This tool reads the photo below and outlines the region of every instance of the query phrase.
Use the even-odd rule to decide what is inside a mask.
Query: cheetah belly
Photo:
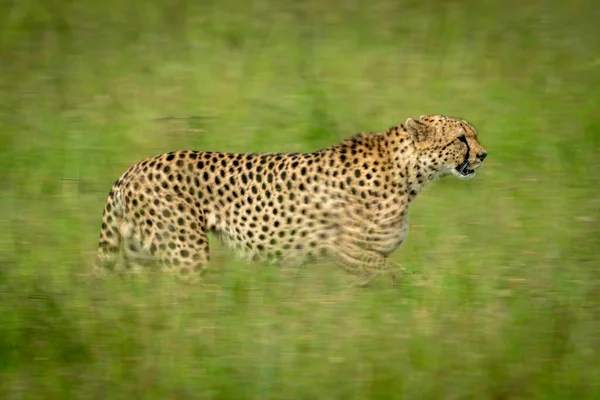
[[[250,261],[259,261],[267,259],[274,259],[286,262],[300,263],[309,258],[317,258],[317,252],[322,251],[327,242],[327,238],[332,236],[334,229],[323,222],[307,217],[301,222],[297,219],[285,223],[281,220],[265,220],[263,215],[271,213],[271,209],[266,208],[266,213],[256,214],[248,224],[240,224],[234,219],[217,219],[214,213],[207,213],[208,227],[215,235],[219,241],[234,251],[238,255]]]

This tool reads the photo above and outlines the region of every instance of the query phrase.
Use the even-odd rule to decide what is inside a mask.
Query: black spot
[[[169,154],[166,159],[168,161],[172,161],[175,157],[173,153],[169,153]]]

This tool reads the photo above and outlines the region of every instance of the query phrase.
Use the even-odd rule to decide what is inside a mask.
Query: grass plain
[[[4,399],[458,399],[600,399],[600,158],[600,7],[592,0],[363,1],[183,0],[79,1],[0,0],[0,396]],[[293,281],[272,267],[244,263],[212,241],[213,270],[203,286],[191,287],[164,276],[144,279],[92,281],[88,276],[95,250],[103,202],[112,183],[129,165],[147,156],[178,149],[252,152],[317,150],[361,131],[383,130],[410,117],[437,112],[467,119],[477,127],[490,156],[476,178],[465,182],[448,177],[428,187],[412,205],[410,235],[393,257],[425,278],[392,289],[381,284],[362,290],[348,288],[344,273],[327,264],[308,265]]]

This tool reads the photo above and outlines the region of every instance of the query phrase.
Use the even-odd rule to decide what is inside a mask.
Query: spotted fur
[[[408,205],[426,185],[443,175],[452,174],[460,178],[471,178],[487,154],[478,141],[476,130],[466,121],[438,115],[412,119],[381,132],[362,133],[330,147],[310,153],[227,153],[183,150],[159,155],[139,162],[126,171],[114,184],[105,204],[96,267],[98,273],[108,269],[131,270],[150,265],[191,278],[199,277],[209,267],[209,245],[207,233],[211,232],[238,252],[254,259],[272,258],[287,262],[300,263],[311,258],[327,257],[349,272],[359,277],[363,285],[381,273],[393,274],[399,267],[387,258],[406,238]]]

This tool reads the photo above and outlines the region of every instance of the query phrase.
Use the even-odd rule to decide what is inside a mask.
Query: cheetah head
[[[405,123],[405,127],[411,136],[419,154],[419,158],[424,166],[436,177],[452,174],[462,179],[468,179],[475,176],[475,170],[480,167],[488,154],[479,142],[475,128],[466,121],[440,115],[423,115],[417,121],[409,117]]]

